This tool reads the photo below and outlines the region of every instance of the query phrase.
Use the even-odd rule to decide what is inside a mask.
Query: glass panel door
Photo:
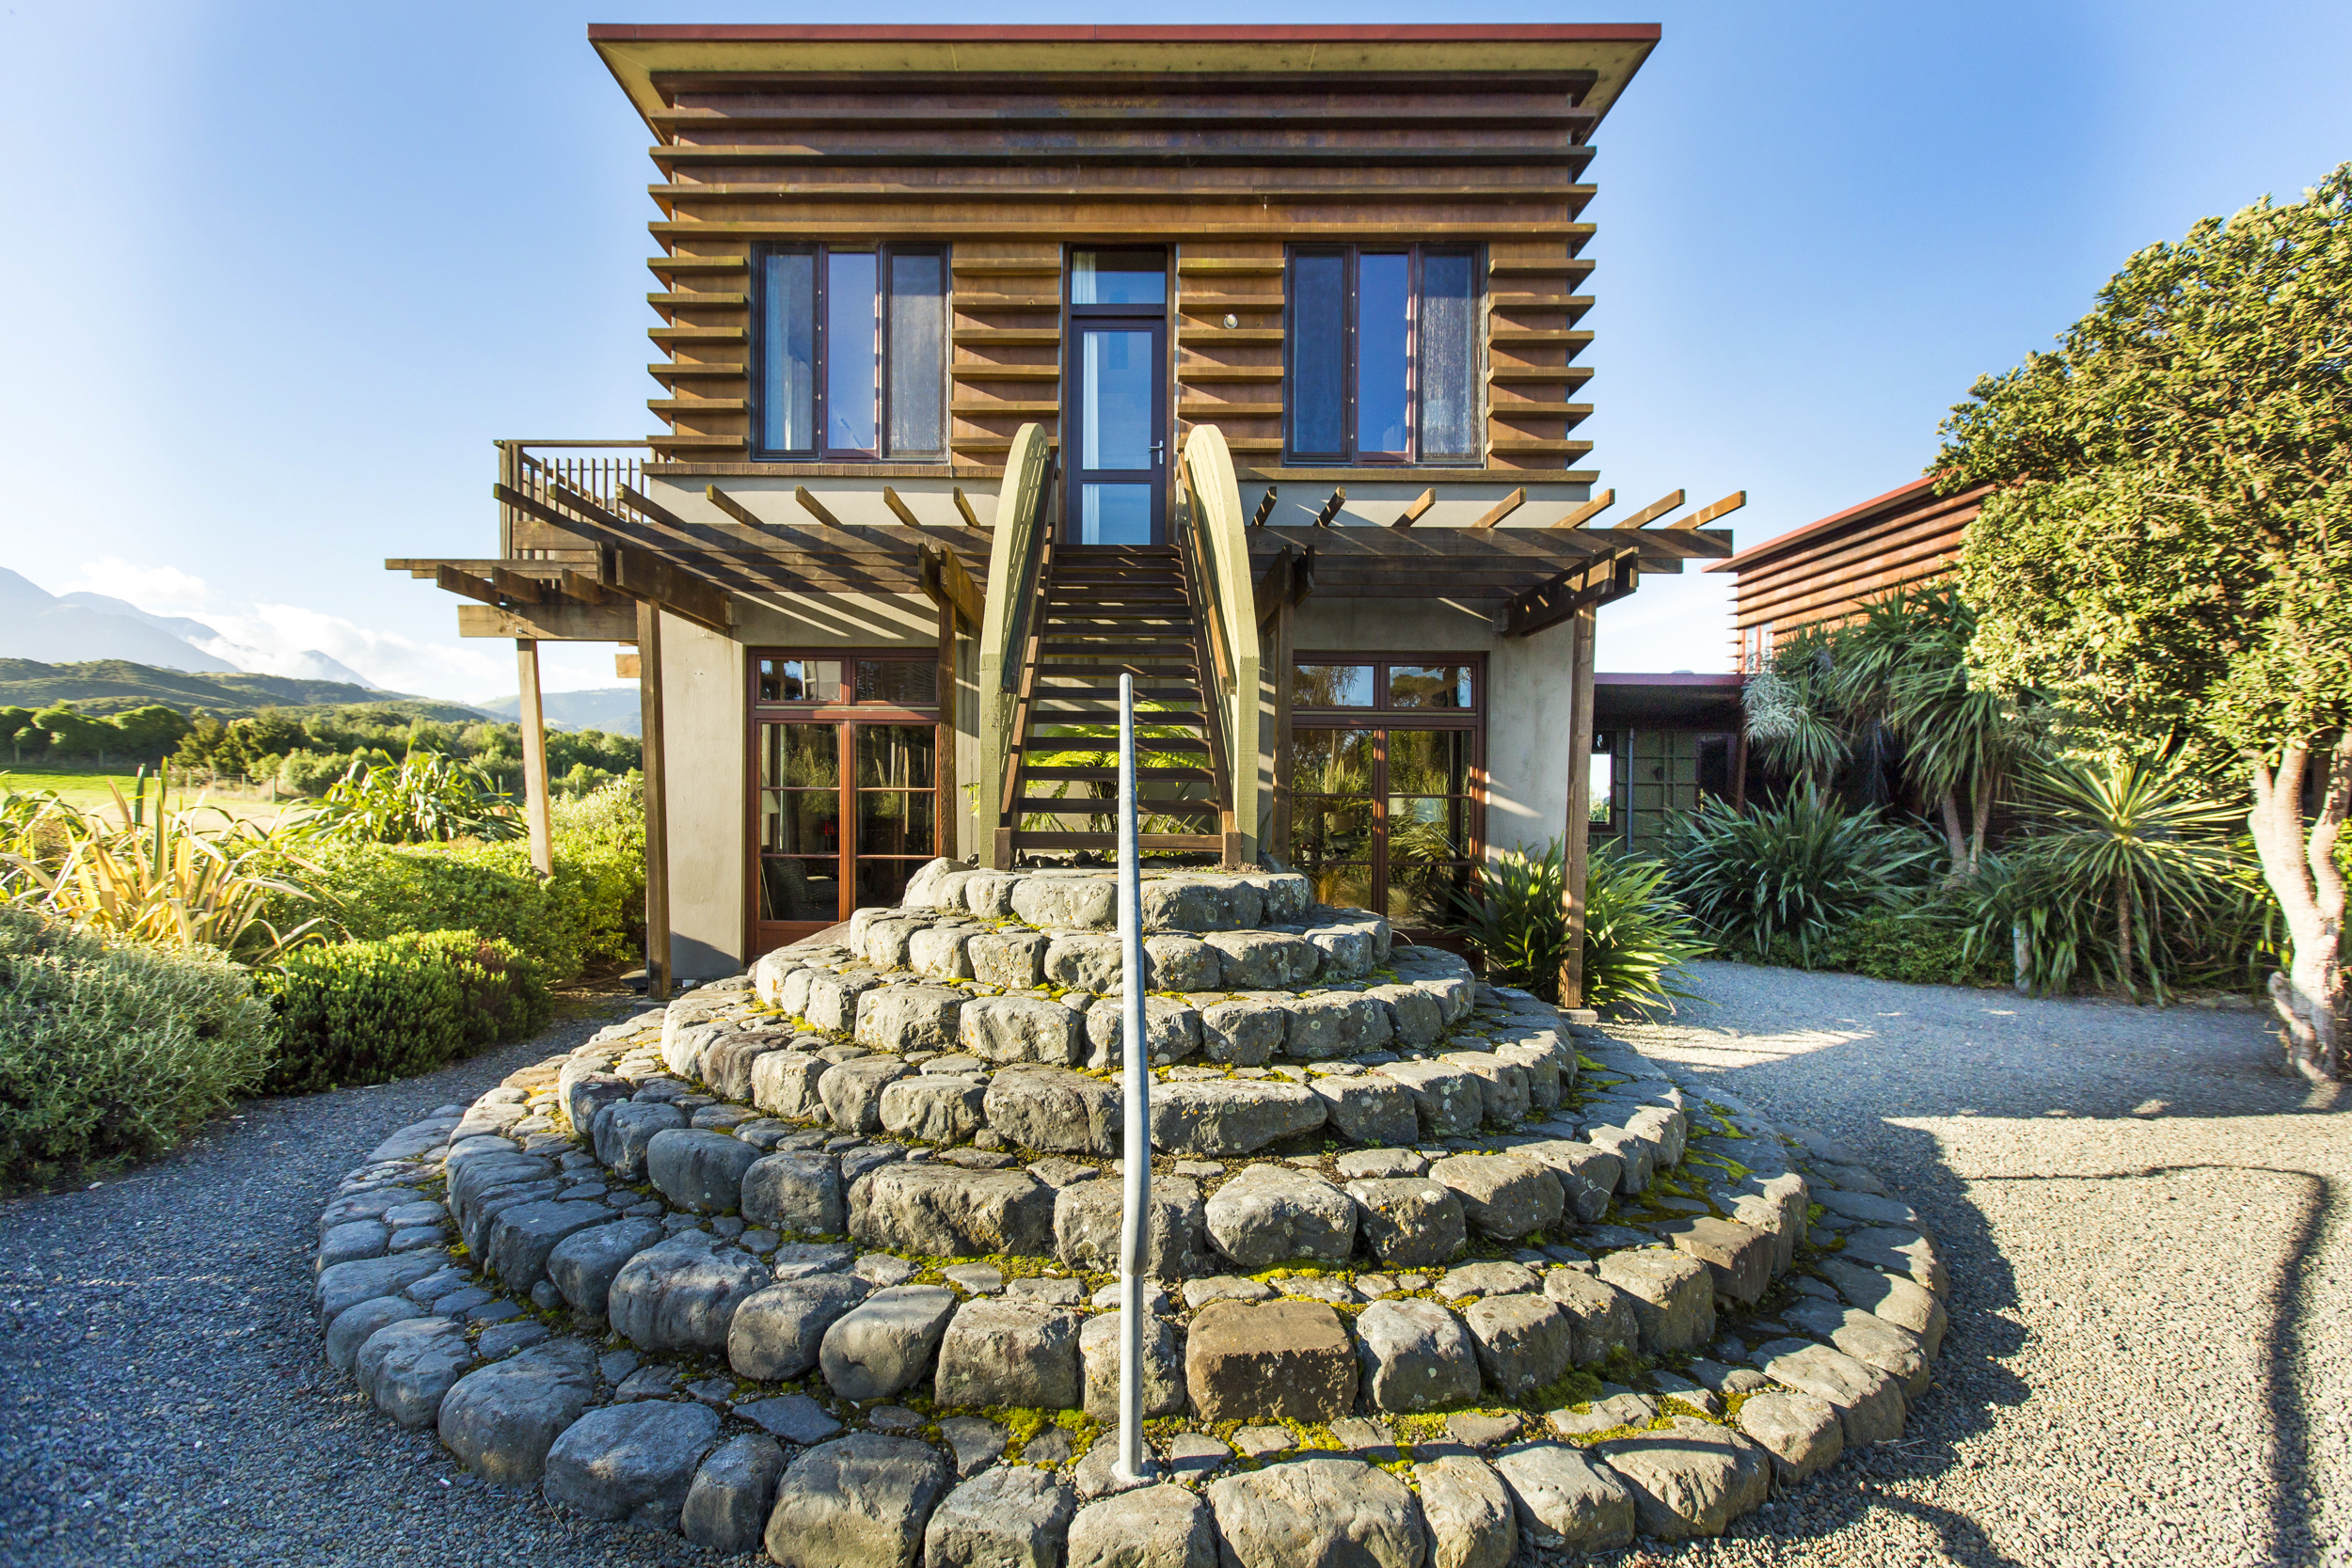
[[[1064,438],[1072,488],[1068,508],[1073,542],[1089,545],[1148,545],[1162,542],[1167,497],[1168,419],[1167,395],[1166,253],[1080,250],[1072,253],[1070,360]]]

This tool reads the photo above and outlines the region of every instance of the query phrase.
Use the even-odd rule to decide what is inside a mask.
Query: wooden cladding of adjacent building
[[[731,467],[753,456],[753,260],[763,242],[945,242],[950,248],[949,454],[957,473],[994,474],[1023,420],[1057,428],[1062,377],[1063,256],[1071,244],[1166,245],[1176,258],[1171,341],[1178,439],[1194,422],[1216,421],[1242,461],[1278,462],[1283,448],[1285,254],[1295,242],[1470,243],[1485,255],[1487,467],[1560,471],[1585,455],[1582,353],[1589,135],[1657,40],[1656,27],[1390,28],[591,28],[591,38],[656,135],[657,349],[658,460]]]
[[[1980,485],[1948,495],[1936,495],[1931,479],[1924,478],[1709,565],[1707,571],[1737,573],[1734,645],[1736,668],[1753,672],[1771,653],[1774,641],[1806,626],[1837,623],[1858,614],[1867,602],[1900,588],[1925,584],[1947,577],[1957,561],[1967,527],[1992,486]]]

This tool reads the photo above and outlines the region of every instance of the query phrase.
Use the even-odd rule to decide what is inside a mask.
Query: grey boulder
[[[918,1383],[929,1369],[956,1304],[955,1291],[940,1286],[898,1286],[876,1291],[830,1324],[820,1339],[818,1362],[828,1386],[843,1399],[865,1401],[894,1395]]]
[[[1429,1539],[1429,1568],[1508,1568],[1518,1549],[1516,1510],[1510,1494],[1488,1465],[1470,1454],[1452,1454],[1414,1466],[1421,1505]]]
[[[1433,1300],[1406,1299],[1375,1302],[1356,1318],[1356,1341],[1363,1387],[1373,1406],[1384,1411],[1419,1412],[1474,1398],[1481,1388],[1478,1363],[1470,1336],[1448,1309]]]
[[[1229,1477],[1211,1483],[1206,1491],[1223,1545],[1222,1560],[1237,1568],[1423,1568],[1427,1547],[1419,1504],[1405,1481],[1369,1464],[1348,1458],[1306,1458]]]
[[[817,1365],[824,1333],[868,1294],[866,1283],[847,1273],[817,1275],[767,1286],[745,1298],[736,1309],[728,1329],[727,1351],[729,1364],[739,1376],[762,1383],[796,1379]]]
[[[1356,1202],[1325,1179],[1286,1164],[1268,1163],[1250,1165],[1219,1186],[1204,1206],[1206,1228],[1216,1248],[1247,1273],[1260,1272],[1296,1259],[1345,1265],[1353,1256],[1356,1228]]]
[[[1072,1521],[1067,1546],[1067,1568],[1216,1568],[1219,1557],[1210,1509],[1194,1494],[1178,1485],[1164,1483],[1128,1491],[1087,1504]]]
[[[606,1317],[611,1284],[630,1258],[660,1241],[664,1233],[660,1221],[647,1217],[623,1217],[569,1234],[548,1254],[546,1275],[575,1311],[595,1322]]]
[[[679,1523],[682,1533],[693,1543],[724,1553],[749,1553],[761,1549],[764,1528],[785,1465],[783,1449],[773,1437],[752,1433],[732,1438],[712,1450],[698,1468],[683,1500]]]
[[[544,1341],[465,1375],[445,1395],[437,1416],[439,1439],[469,1470],[499,1485],[530,1486],[540,1480],[547,1453],[558,1435],[580,1417],[595,1395],[597,1372],[595,1351],[584,1339],[563,1338]]]
[[[749,1254],[731,1248],[717,1248],[707,1233],[688,1231],[636,1254],[619,1270],[609,1291],[607,1313],[613,1329],[645,1351],[691,1351],[715,1354],[725,1351],[729,1323],[739,1304],[770,1282],[771,1274]]]
[[[548,1501],[594,1519],[626,1522],[638,1528],[658,1531],[675,1530],[693,1480],[720,1431],[719,1413],[699,1402],[649,1400],[593,1409],[566,1429],[548,1450],[542,1492]]]
[[[1082,1396],[1079,1354],[1079,1319],[1073,1310],[1039,1304],[979,1296],[958,1307],[939,1341],[934,1392],[937,1402],[946,1406],[1001,1406],[1057,1410],[1079,1406]]]
[[[1062,1568],[1066,1541],[1078,1499],[1070,1486],[1048,1471],[1027,1466],[999,1466],[987,1469],[950,1492],[931,1514],[924,1533],[924,1568]]]
[[[1635,1513],[1630,1491],[1606,1466],[1596,1466],[1575,1447],[1558,1443],[1536,1443],[1507,1449],[1496,1458],[1494,1467],[1513,1495],[1523,1542],[1542,1548],[1590,1553],[1626,1545],[1633,1539]]]
[[[927,1523],[951,1482],[951,1470],[945,1457],[921,1440],[859,1433],[811,1448],[784,1476],[765,1532],[766,1550],[780,1568],[913,1568],[922,1547]]]

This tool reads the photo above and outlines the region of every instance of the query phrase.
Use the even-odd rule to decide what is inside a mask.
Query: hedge
[[[272,1093],[298,1093],[421,1074],[485,1046],[531,1035],[547,1022],[552,1007],[536,962],[508,942],[469,931],[431,931],[295,949],[262,983],[276,1006],[282,1047],[264,1086]]]
[[[275,1032],[268,1005],[255,995],[249,974],[211,950],[114,945],[21,908],[0,904],[0,1186],[45,1184],[68,1173],[105,1167],[168,1149],[195,1124],[260,1086],[273,1059]]]
[[[544,881],[534,873],[526,841],[487,843],[467,840],[427,845],[329,844],[304,847],[302,881],[322,892],[324,907],[288,904],[279,911],[291,924],[321,911],[352,939],[373,940],[413,931],[462,930],[506,941],[531,958],[537,974],[548,984],[563,984],[595,968],[632,961],[642,949],[644,890],[642,823],[629,790],[610,785],[582,800],[558,804],[553,876]]]

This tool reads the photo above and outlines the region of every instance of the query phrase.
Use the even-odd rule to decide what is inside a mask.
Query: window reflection
[[[1389,705],[1393,708],[1428,708],[1469,709],[1472,705],[1470,670],[1466,666],[1430,666],[1398,665],[1391,667]]]
[[[1293,672],[1293,705],[1298,707],[1320,708],[1373,705],[1375,666],[1369,665],[1298,664]]]

